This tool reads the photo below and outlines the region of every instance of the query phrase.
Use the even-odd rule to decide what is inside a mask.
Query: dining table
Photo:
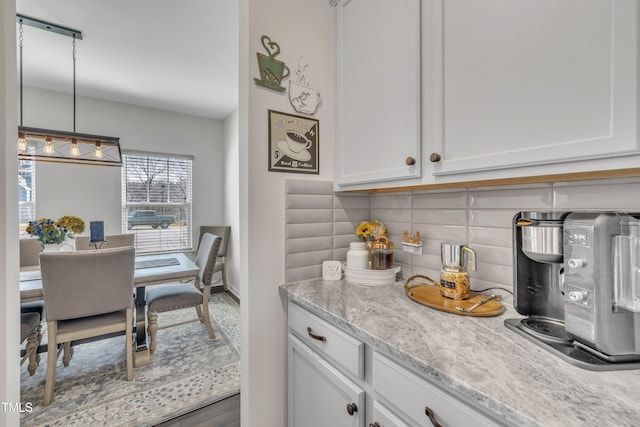
[[[144,366],[150,363],[150,352],[147,344],[145,307],[146,309],[145,290],[147,286],[159,285],[174,282],[181,282],[195,279],[200,269],[185,253],[162,253],[160,254],[141,255],[135,257],[135,264],[133,286],[135,290],[134,305],[135,338],[134,367]],[[21,303],[35,301],[43,299],[42,281],[39,266],[28,266],[20,268],[20,293]]]

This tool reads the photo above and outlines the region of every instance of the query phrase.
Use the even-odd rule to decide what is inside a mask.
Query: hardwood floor
[[[156,427],[240,427],[240,393],[225,399],[195,411],[158,425]]]

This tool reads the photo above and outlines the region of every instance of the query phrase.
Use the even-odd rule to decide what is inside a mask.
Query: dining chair
[[[34,376],[39,361],[39,357],[37,357],[37,349],[41,341],[41,316],[36,312],[29,312],[25,313],[21,313],[20,342],[23,343],[26,339],[25,353],[20,362],[21,366],[28,358],[29,362],[27,368],[30,376]]]
[[[222,239],[218,236],[206,232],[202,237],[196,256],[195,263],[200,269],[193,283],[179,283],[150,287],[145,294],[148,306],[147,314],[148,322],[148,333],[150,340],[149,349],[152,355],[156,347],[156,334],[157,330],[198,321],[205,323],[210,339],[216,339],[211,323],[208,304],[211,293],[212,278],[215,263]],[[198,317],[194,319],[168,325],[158,326],[158,313],[181,309],[195,306]],[[200,285],[204,286],[201,291]]]
[[[129,382],[133,377],[133,299],[132,294],[135,259],[135,249],[131,247],[109,248],[110,249],[52,253],[48,252],[40,253],[40,259],[43,293],[47,313],[48,343],[47,371],[44,395],[44,406],[49,405],[53,399],[57,360],[60,353],[59,345],[63,347],[74,341],[119,332],[125,331],[126,369],[126,377]]]
[[[221,279],[224,291],[228,291],[226,272],[226,261],[231,226],[200,226],[200,231],[199,242],[201,241],[202,237],[206,233],[210,233],[221,237],[222,241],[218,253],[216,262],[213,273],[221,272]],[[212,284],[217,284],[220,280],[218,280]]]
[[[105,240],[109,242],[107,245],[102,246],[102,249],[129,246],[134,246],[135,234],[131,233],[122,234],[110,235],[105,236]],[[75,240],[76,240],[76,250],[85,250],[94,249],[96,248],[90,245],[90,236],[77,236]]]
[[[38,256],[43,250],[41,243],[38,239],[32,238],[19,238],[20,246],[20,267],[33,266],[37,266],[39,263]]]

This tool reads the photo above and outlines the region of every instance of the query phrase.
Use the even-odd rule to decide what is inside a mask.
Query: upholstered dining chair
[[[199,241],[201,241],[202,237],[205,233],[210,233],[221,237],[222,241],[218,253],[216,262],[213,273],[221,272],[221,279],[224,291],[228,291],[226,272],[226,263],[227,253],[230,235],[231,226],[200,226],[200,232]],[[218,283],[217,280],[214,284]]]
[[[124,233],[126,234],[109,235],[105,236],[105,240],[109,242],[109,244],[102,246],[102,249],[120,247],[130,246],[134,246],[135,234],[131,233]],[[96,249],[90,245],[90,236],[77,236],[75,240],[76,240],[76,250],[83,250]]]
[[[41,340],[41,316],[36,312],[28,312],[26,313],[21,313],[20,343],[24,343],[26,339],[25,353],[20,362],[21,366],[28,358],[29,362],[27,368],[30,376],[34,376],[39,360],[36,353]]]
[[[150,287],[146,292],[148,325],[148,334],[150,339],[149,350],[153,355],[156,347],[156,330],[198,321],[205,323],[210,339],[216,339],[210,319],[208,304],[211,293],[212,277],[217,255],[221,242],[221,238],[206,232],[202,237],[196,256],[195,263],[200,269],[193,283],[182,283],[163,285]],[[158,326],[158,313],[181,309],[195,306],[198,317],[194,319],[169,325]],[[204,286],[201,291],[200,285]]]
[[[44,300],[47,312],[48,345],[47,370],[44,395],[44,406],[49,405],[53,399],[57,360],[60,353],[59,346],[77,340],[125,331],[125,340],[127,381],[133,380],[133,299],[132,294],[135,259],[135,251],[133,247],[123,247],[98,250],[49,253],[44,251],[40,256],[40,260]]]
[[[38,266],[39,262],[38,258],[40,253],[44,250],[39,240],[34,238],[22,238],[19,240],[20,248],[19,250],[20,254],[20,267],[33,266]]]

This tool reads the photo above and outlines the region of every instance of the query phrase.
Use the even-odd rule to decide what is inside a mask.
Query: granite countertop
[[[504,319],[522,317],[514,310],[512,297],[506,293],[502,300],[506,309],[503,314],[493,317],[471,317],[441,312],[421,305],[409,299],[404,292],[402,283],[380,286],[357,285],[344,281],[328,281],[313,279],[279,286],[281,294],[324,319],[339,326],[375,349],[394,356],[430,380],[436,382],[491,413],[508,424],[519,426],[636,426],[640,425],[640,370],[597,372],[575,367],[503,326]]]

